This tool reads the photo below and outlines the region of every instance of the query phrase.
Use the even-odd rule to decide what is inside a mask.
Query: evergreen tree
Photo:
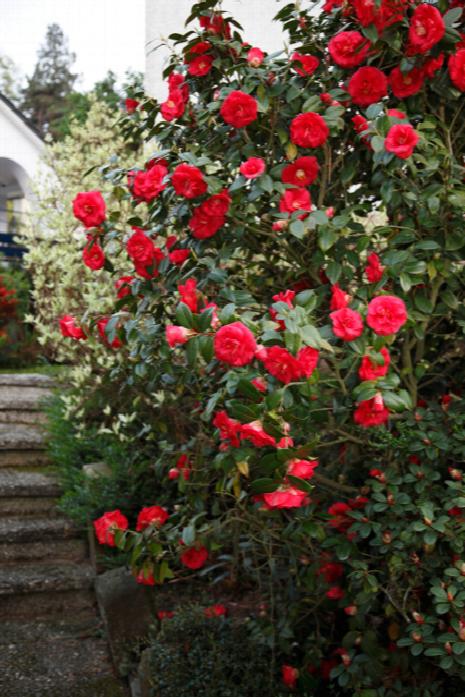
[[[37,63],[32,76],[27,79],[27,85],[23,93],[22,108],[29,117],[37,129],[44,135],[48,133],[56,138],[57,132],[57,125],[62,118],[67,108],[67,99],[72,92],[77,75],[71,71],[76,55],[69,51],[67,40],[59,24],[53,23],[48,26],[44,44],[39,50]]]

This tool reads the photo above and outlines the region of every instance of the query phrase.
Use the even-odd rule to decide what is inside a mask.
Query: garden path
[[[96,606],[94,592],[94,572],[89,562],[86,544],[72,523],[56,510],[56,499],[60,492],[57,482],[48,467],[41,426],[44,416],[40,410],[41,400],[49,394],[53,383],[48,376],[35,374],[0,375],[0,696],[5,697],[58,697],[68,693],[72,697],[123,697],[126,693],[113,671]]]

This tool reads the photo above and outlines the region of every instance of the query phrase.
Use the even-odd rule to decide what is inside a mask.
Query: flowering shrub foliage
[[[122,121],[129,141],[156,139],[160,146],[143,168],[107,169],[115,201],[129,202],[134,211],[125,228],[118,212],[95,191],[76,192],[74,212],[87,230],[90,256],[110,270],[114,259],[130,259],[134,272],[115,279],[115,306],[111,317],[65,318],[62,332],[81,342],[97,330],[132,368],[129,380],[145,389],[153,405],[154,421],[144,425],[158,440],[154,465],[161,485],[133,525],[118,511],[107,512],[95,524],[100,540],[126,550],[138,581],[151,585],[196,572],[257,585],[270,604],[259,624],[264,637],[281,655],[278,672],[285,688],[306,694],[431,695],[465,680],[464,496],[464,413],[459,385],[463,372],[463,304],[465,89],[464,19],[461,3],[418,4],[400,1],[328,0],[320,12],[287,5],[277,15],[291,35],[291,53],[270,55],[243,42],[235,23],[207,0],[193,6],[193,28],[171,37],[177,49],[167,70],[167,97],[163,105],[139,95],[139,103]],[[368,226],[374,211],[385,223]]]

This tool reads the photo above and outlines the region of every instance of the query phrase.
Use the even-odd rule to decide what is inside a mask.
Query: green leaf
[[[261,478],[263,479],[258,479],[251,483],[250,487],[251,493],[255,494],[266,493],[270,493],[276,491],[280,483],[270,478]]]
[[[193,328],[194,324],[194,318],[192,313],[189,307],[184,303],[180,302],[176,310],[175,317],[178,324],[184,327],[189,328]]]
[[[320,249],[324,252],[328,251],[335,243],[337,239],[336,233],[329,227],[325,227],[319,231],[318,237],[318,241]]]
[[[306,229],[304,223],[300,220],[295,220],[290,224],[289,229],[290,233],[296,238],[301,239],[306,235]]]

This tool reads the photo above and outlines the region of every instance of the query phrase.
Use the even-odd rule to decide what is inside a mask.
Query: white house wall
[[[42,140],[22,121],[20,117],[7,106],[4,102],[0,100],[0,158],[7,158],[17,164],[26,174],[29,179],[33,178],[38,168],[39,160],[45,146]],[[24,180],[19,183],[27,190],[27,180]]]
[[[148,94],[160,100],[165,99],[167,90],[161,76],[169,52],[165,47],[153,50],[161,39],[165,39],[172,33],[183,33],[185,20],[188,16],[193,3],[192,0],[146,0],[146,67],[145,86]],[[253,46],[257,46],[269,52],[279,50],[284,47],[283,33],[280,24],[272,21],[273,17],[286,2],[273,0],[224,0],[222,7],[238,20],[243,28],[243,38]],[[192,23],[192,27],[198,28],[198,24]]]

